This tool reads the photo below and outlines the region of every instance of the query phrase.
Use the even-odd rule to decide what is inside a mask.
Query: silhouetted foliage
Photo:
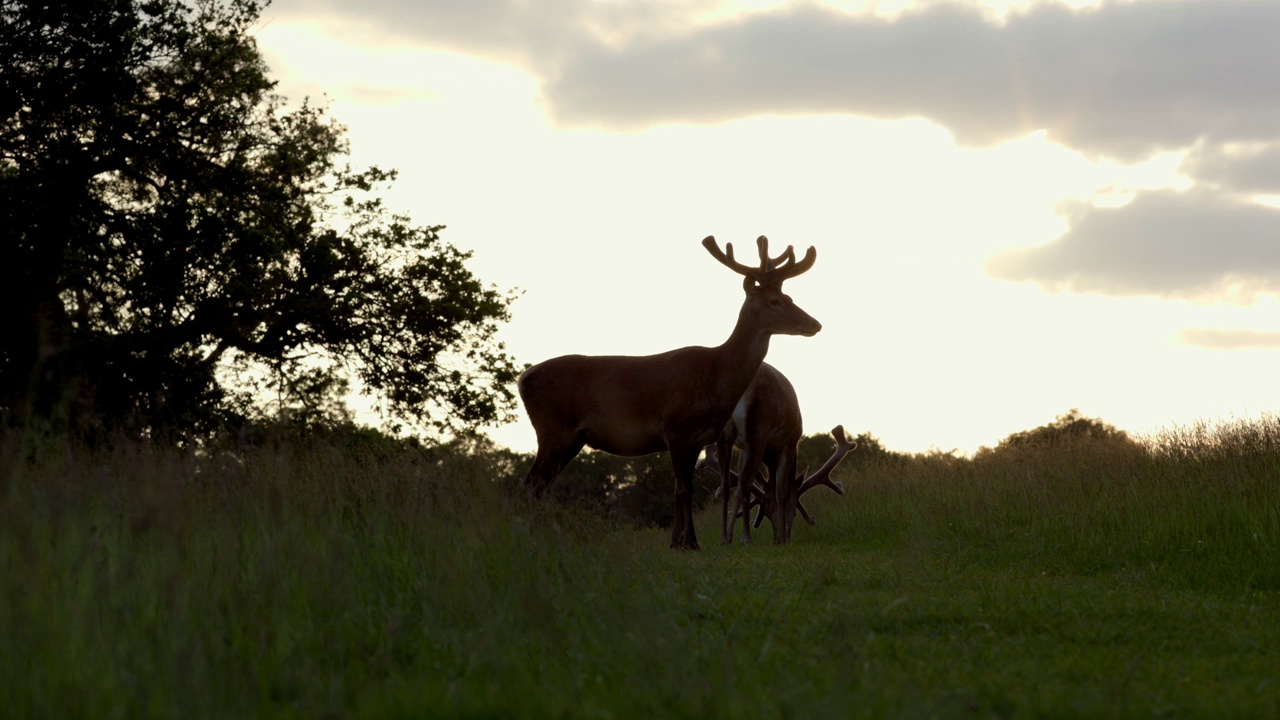
[[[583,507],[607,517],[617,517],[616,494],[618,487],[625,479],[624,458],[599,452],[582,452],[570,464],[566,472],[562,473],[550,489],[549,494],[553,501],[559,504]]]
[[[309,407],[313,417],[353,378],[377,397],[389,420],[453,431],[507,418],[515,403],[509,387],[519,370],[492,336],[498,322],[506,320],[512,296],[482,285],[464,266],[469,255],[439,240],[439,227],[421,227],[388,212],[372,192],[394,180],[394,172],[374,168],[358,171],[340,163],[348,151],[343,128],[306,103],[291,110],[277,94],[250,32],[264,5],[257,0],[99,0],[83,4],[8,0],[0,6],[0,299],[12,322],[0,339],[0,407],[9,425],[40,426],[86,434],[117,432],[186,437],[290,407]]]
[[[862,468],[872,463],[904,459],[904,455],[887,450],[875,436],[867,431],[849,440],[857,444],[842,461],[840,466],[845,472]],[[802,437],[798,451],[798,469],[812,474],[822,467],[835,451],[836,441],[830,433],[821,433]]]
[[[220,433],[202,446],[208,453],[222,450],[240,453],[255,448],[306,450],[319,447],[340,451],[348,456],[365,459],[386,460],[402,457],[408,453],[425,452],[429,449],[416,437],[395,435],[374,427],[359,424],[349,419],[317,418],[284,413],[240,425],[236,433]],[[456,452],[450,447],[449,453]]]
[[[668,452],[639,457],[623,458],[627,481],[618,489],[620,518],[636,527],[654,526],[668,528],[674,521],[674,497],[675,477]],[[694,473],[692,505],[695,513],[701,511],[711,499],[720,482],[719,475],[706,470],[701,470]]]
[[[666,452],[634,457],[617,456],[602,452],[586,451],[579,454],[556,479],[548,492],[555,502],[586,507],[620,524],[635,527],[670,527],[674,517],[674,476],[669,456]],[[693,503],[696,512],[704,507],[718,483],[718,478],[711,482],[708,473],[695,475]]]
[[[1070,442],[1081,443],[1112,443],[1117,445],[1139,447],[1137,443],[1130,438],[1127,433],[1097,419],[1084,417],[1079,410],[1073,408],[1067,413],[1057,416],[1053,422],[1036,428],[1011,434],[1004,439],[994,449],[982,447],[974,457],[979,458],[1026,449],[1060,445]]]
[[[674,477],[669,454],[664,452],[634,457],[626,457],[588,450],[579,454],[554,481],[548,490],[549,499],[558,505],[575,506],[622,526],[633,527],[670,527],[674,517]],[[533,454],[520,454],[488,443],[473,449],[496,463],[493,479],[508,486],[512,492],[525,493],[523,478],[533,460]],[[706,507],[719,483],[719,476],[706,470],[695,474],[693,503],[696,512]]]
[[[797,471],[806,471],[810,474],[817,471],[822,466],[835,450],[836,444],[835,440],[828,432],[802,437],[799,444],[797,458]],[[849,461],[848,456],[844,462]]]

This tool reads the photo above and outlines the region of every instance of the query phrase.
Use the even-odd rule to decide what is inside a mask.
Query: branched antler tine
[[[757,482],[752,485],[752,500],[748,503],[747,512],[755,508],[759,508],[754,522],[752,527],[759,528],[765,516],[766,497],[769,489]]]
[[[844,494],[844,492],[842,484],[830,482],[829,475],[824,475],[816,474],[807,479],[797,490],[797,494],[801,495],[820,485],[828,486],[839,494]]]
[[[745,514],[749,516],[752,509],[763,505],[763,495],[764,491],[758,483],[753,482],[748,492],[749,493],[743,506],[735,516],[739,518]],[[741,488],[739,485],[739,490],[741,493]]]
[[[797,483],[798,484],[796,505],[797,509],[805,521],[811,525],[816,525],[816,521],[799,498],[799,495],[807,490],[806,482],[806,478],[808,474],[808,469],[807,467],[799,474]]]
[[[711,255],[721,263],[740,274],[759,281],[762,270],[744,265],[734,259],[732,243],[726,243],[725,250],[721,251],[716,242],[714,236],[708,236],[701,242]]]
[[[799,275],[810,269],[816,260],[816,249],[811,246],[806,252],[804,258],[798,262],[794,260],[794,251],[790,246],[784,256],[791,261],[785,264],[781,264],[769,271],[767,277],[770,283],[778,284],[786,280]]]
[[[784,262],[795,263],[796,261],[793,247],[789,245],[784,253],[777,258],[771,261],[771,270]]]
[[[824,485],[830,488],[838,494],[844,494],[843,484],[831,481],[830,474],[846,455],[856,447],[856,443],[851,443],[846,439],[842,425],[838,425],[830,432],[837,441],[837,446],[832,455],[820,469],[801,484],[797,493],[801,494],[819,485]]]
[[[792,246],[788,246],[786,250],[776,258],[770,257],[768,253],[768,241],[766,236],[762,235],[757,238],[758,251],[760,257],[761,269],[766,273],[771,272],[776,268],[786,262],[795,263],[794,250]]]

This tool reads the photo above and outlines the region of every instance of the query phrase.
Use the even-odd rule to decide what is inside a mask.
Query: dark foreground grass
[[[1066,443],[975,460],[928,456],[843,477],[849,494],[810,499],[820,524],[797,528],[792,546],[708,547],[698,554],[669,551],[665,532],[617,529],[568,509],[530,505],[496,487],[484,459],[363,458],[323,449],[256,452],[239,469],[139,448],[92,454],[8,445],[0,493],[0,713],[14,717],[742,717],[1280,717],[1280,432],[1266,424],[1171,431],[1141,448]],[[712,512],[698,519],[703,541],[719,537]]]

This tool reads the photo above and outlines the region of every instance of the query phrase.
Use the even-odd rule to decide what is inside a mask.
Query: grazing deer
[[[719,462],[719,457],[731,457],[732,449],[742,436],[750,437],[750,433],[728,427],[723,438],[731,437],[725,448],[718,447],[719,443],[707,446],[705,458],[698,460],[697,469],[706,468],[722,475],[722,485],[717,494],[723,499],[728,497],[731,488],[738,487],[739,500],[736,505],[737,509],[731,519],[728,513],[728,502],[722,504],[724,529],[721,542],[728,543],[732,541],[732,525],[738,517],[745,517],[744,524],[750,522],[750,510],[758,506],[762,507],[752,526],[758,528],[766,516],[770,517],[772,524],[777,522],[774,518],[777,510],[776,489],[757,471],[756,478],[760,482],[752,482],[744,493],[739,473],[729,470],[726,479],[725,466]],[[806,478],[807,470],[790,480],[796,488],[795,507],[806,522],[812,525],[817,523],[800,499],[808,491],[820,485],[824,485],[840,495],[844,494],[844,484],[830,480],[831,472],[857,444],[846,439],[843,426],[838,424],[831,432],[837,443],[832,455],[816,473]],[[744,396],[744,400],[760,391],[757,387],[760,377]],[[746,415],[746,427],[752,427],[751,415]],[[745,415],[736,411],[732,423]],[[778,373],[776,377],[787,383],[785,377]],[[771,383],[776,378],[769,378],[764,383]],[[749,541],[749,534],[744,536],[744,543]],[[766,438],[765,442],[770,445],[772,439]]]
[[[671,542],[672,548],[697,549],[692,507],[693,476],[700,449],[720,436],[734,409],[764,361],[772,334],[815,335],[822,325],[793,303],[780,289],[784,281],[808,271],[817,258],[812,246],[798,263],[791,246],[778,258],[769,258],[767,237],[758,237],[759,268],[736,262],[730,242],[722,252],[711,235],[701,242],[716,260],[743,276],[743,286],[746,296],[730,338],[717,347],[690,346],[648,356],[596,356],[568,355],[546,360],[522,372],[517,387],[538,440],[538,451],[524,482],[535,495],[541,495],[570,461],[586,446],[618,455],[633,456],[669,451],[674,472],[676,505]]]

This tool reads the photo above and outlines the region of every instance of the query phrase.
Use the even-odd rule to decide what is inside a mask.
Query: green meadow
[[[820,489],[805,498],[818,524],[797,524],[791,546],[773,546],[766,528],[751,546],[719,546],[718,505],[699,514],[700,553],[668,550],[668,531],[620,526],[575,507],[528,501],[494,457],[289,446],[246,451],[242,465],[132,444],[94,452],[12,436],[4,445],[0,484],[0,715],[25,718],[477,718],[807,718],[1139,717],[1270,718],[1280,717],[1280,420],[1171,429],[1134,445],[1082,438],[968,457],[933,454],[838,468],[845,496]]]

